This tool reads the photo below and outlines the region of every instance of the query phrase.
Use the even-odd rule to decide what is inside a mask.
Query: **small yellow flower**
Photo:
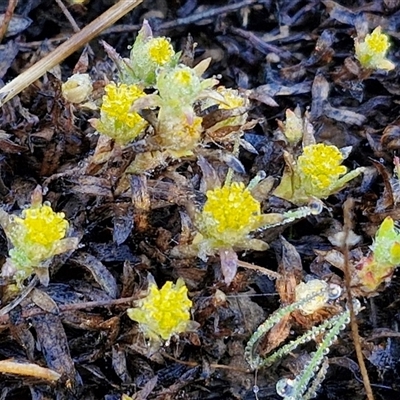
[[[96,120],[93,125],[101,133],[114,139],[119,143],[124,145],[136,138],[143,130],[147,126],[147,122],[136,112],[130,112],[133,102],[139,98],[145,96],[145,93],[135,85],[130,85],[122,84],[117,86],[113,81],[105,87],[106,94],[103,98],[103,103],[101,107],[101,116],[100,120]]]
[[[149,58],[155,63],[159,66],[162,66],[170,62],[175,53],[171,44],[167,38],[163,37],[151,38],[147,43]]]
[[[24,226],[26,234],[25,235],[24,240],[31,242],[33,244],[39,244],[45,246],[50,246],[55,242],[64,238],[68,229],[69,225],[63,212],[59,213],[54,212],[50,206],[46,203],[36,208],[28,208],[22,211],[22,218],[16,217],[15,222]]]
[[[196,100],[202,89],[200,78],[196,74],[194,70],[184,65],[179,65],[173,69],[161,71],[157,78],[157,87],[161,97],[165,103],[164,105],[172,109],[176,107],[181,111],[182,105],[189,106]]]
[[[156,82],[156,77],[159,69],[164,68],[168,69],[176,66],[179,60],[180,54],[175,52],[170,42],[169,38],[161,37],[154,38],[152,32],[151,28],[148,22],[144,20],[143,25],[138,34],[130,52],[130,60],[125,60],[119,64],[119,69],[121,73],[121,81],[125,83],[133,83],[142,85],[146,87],[153,87]]]
[[[152,339],[157,340],[161,339],[168,340],[174,335],[190,330],[192,323],[190,319],[190,309],[192,305],[192,301],[187,298],[188,290],[183,280],[179,278],[175,284],[170,281],[166,282],[160,290],[155,283],[150,283],[147,296],[137,302],[136,307],[127,310],[128,316],[133,320],[139,323],[141,329],[146,337]]]
[[[273,193],[275,196],[280,197],[299,205],[307,204],[313,198],[324,199],[344,188],[346,184],[364,171],[364,167],[360,167],[347,173],[347,168],[341,164],[344,158],[343,154],[336,146],[319,143],[304,147],[303,154],[299,156],[296,161],[292,155],[286,151],[284,152],[285,162],[287,166],[285,170],[280,183]]]
[[[381,33],[381,27],[379,26],[370,34],[366,35],[365,40],[365,42],[369,49],[372,53],[385,55],[390,46],[387,35]]]
[[[198,144],[200,140],[202,131],[202,117],[192,116],[189,122],[187,117],[183,115],[181,118],[166,118],[160,121],[155,138],[155,140],[159,146],[175,159],[191,155]]]
[[[210,93],[210,97],[206,98],[202,103],[202,110],[217,104],[219,109],[226,110],[233,110],[242,107],[247,107],[249,104],[249,100],[245,97],[239,94],[238,90],[227,88],[220,86]],[[221,129],[232,127],[238,127],[238,128],[229,132],[229,128],[227,133],[232,133],[240,131],[241,127],[247,122],[248,112],[243,112],[243,114],[226,118],[217,122],[206,131],[211,134]],[[215,98],[211,95],[215,93]],[[214,140],[217,137],[212,136]]]
[[[175,114],[172,116],[180,116],[192,108],[193,103],[199,98],[203,91],[216,83],[213,79],[202,79],[197,75],[196,70],[183,65],[179,65],[174,68],[163,69],[158,73],[156,86],[159,92],[159,107],[168,109],[168,112]]]
[[[334,184],[337,182],[340,176],[346,173],[347,169],[346,167],[341,165],[343,159],[343,155],[336,146],[326,145],[322,143],[306,146],[303,150],[303,154],[298,159],[297,164],[298,172],[302,179],[302,183],[308,186],[310,196],[315,192],[325,192],[329,193]]]
[[[103,102],[101,110],[108,118],[113,118],[117,121],[131,128],[135,128],[139,122],[140,124],[142,119],[137,113],[130,113],[129,111],[133,102],[139,98],[145,96],[144,92],[135,85],[130,85],[122,84],[118,86],[114,83],[110,83],[105,88],[106,95],[103,98]]]
[[[234,182],[221,188],[217,188],[206,192],[207,200],[197,222],[200,233],[207,239],[212,239],[214,249],[219,249],[224,247],[231,248],[245,240],[250,232],[258,228],[260,224],[260,218],[261,214],[260,203],[253,197],[248,189],[241,183]]]
[[[371,69],[379,69],[392,70],[396,66],[385,57],[390,46],[388,36],[381,32],[381,27],[379,26],[370,34],[367,35],[362,43],[356,37],[355,44],[355,54],[360,63],[364,68]]]
[[[36,271],[42,284],[47,285],[49,280],[48,269],[48,261],[54,256],[76,248],[79,242],[77,238],[71,237],[66,237],[69,225],[63,212],[58,213],[53,211],[49,203],[42,203],[41,187],[37,187],[33,193],[31,206],[22,211],[21,216],[10,215],[0,208],[0,223],[4,230],[8,239],[11,244],[9,255],[2,269],[2,276],[8,278],[12,277],[16,282],[18,287],[22,286],[23,281]]]
[[[232,109],[245,106],[247,103],[245,98],[241,96],[240,96],[238,91],[233,89],[228,89],[222,86],[220,86],[215,90],[224,97],[224,101],[219,102],[219,107],[222,109]]]

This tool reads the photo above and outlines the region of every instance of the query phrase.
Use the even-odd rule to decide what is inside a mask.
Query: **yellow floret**
[[[149,291],[147,296],[143,299],[139,301],[136,308],[132,308],[127,311],[129,317],[133,320],[138,322],[146,337],[156,339],[160,337],[165,340],[169,339],[174,335],[186,331],[190,325],[190,309],[192,305],[192,301],[188,299],[187,295],[188,291],[183,279],[178,279],[175,285],[169,280],[160,290],[154,282],[149,285]]]
[[[110,83],[105,88],[106,94],[103,98],[103,103],[101,109],[108,117],[112,117],[131,128],[135,128],[137,124],[143,124],[143,119],[136,113],[129,112],[133,102],[139,98],[145,96],[144,92],[135,85],[130,85],[122,84],[118,86],[114,83]]]
[[[307,146],[303,149],[303,154],[298,158],[297,165],[299,174],[303,184],[311,186],[311,194],[315,191],[329,191],[338,180],[340,176],[346,173],[347,169],[346,167],[341,165],[343,160],[343,156],[337,147],[321,143]]]
[[[385,34],[381,33],[381,27],[379,26],[370,34],[366,35],[365,40],[365,42],[371,52],[377,54],[381,53],[381,54],[385,55],[386,51],[389,49],[390,45],[388,39],[388,38]]]
[[[187,86],[191,85],[193,79],[196,79],[194,74],[188,69],[178,69],[171,77],[173,82],[177,84],[179,84],[183,86]]]
[[[201,137],[202,127],[202,118],[200,117],[194,116],[190,124],[184,115],[183,118],[177,119],[170,118],[170,119],[161,120],[158,128],[158,133],[155,139],[159,146],[167,151],[169,155],[175,158],[180,158],[193,154],[193,151],[196,147]]]
[[[113,81],[105,87],[106,94],[103,98],[103,103],[101,107],[101,118],[95,122],[94,127],[101,133],[114,139],[119,143],[123,145],[136,138],[143,130],[147,126],[147,122],[136,112],[130,112],[133,102],[139,98],[146,95],[140,88],[135,85],[130,85],[122,84],[117,86]]]
[[[160,66],[162,66],[170,62],[175,53],[172,46],[169,41],[169,40],[163,37],[159,37],[151,39],[148,43],[148,54],[150,59],[154,62]]]
[[[216,248],[226,246],[231,247],[245,239],[250,232],[258,227],[261,213],[260,208],[260,204],[251,194],[244,184],[235,182],[230,185],[215,189],[207,192],[207,200],[198,221],[199,229],[204,237],[215,241]]]
[[[164,70],[159,73],[157,77],[157,86],[160,96],[163,100],[163,106],[167,107],[172,111],[176,110],[180,114],[182,114],[182,107],[190,107],[197,98],[202,90],[200,78],[196,75],[195,71],[187,66],[180,65],[170,70]]]
[[[360,63],[364,68],[373,69],[378,69],[391,70],[395,68],[394,64],[386,58],[386,54],[390,46],[388,36],[381,32],[381,27],[379,26],[370,34],[367,35],[362,43],[356,37],[355,42],[355,54]]]
[[[44,246],[52,246],[54,242],[56,242],[64,238],[68,229],[69,225],[65,218],[64,213],[55,213],[50,206],[45,204],[38,207],[33,207],[26,209],[22,212],[22,218],[15,218],[15,222],[25,226],[26,232],[24,240],[34,243],[40,244]]]

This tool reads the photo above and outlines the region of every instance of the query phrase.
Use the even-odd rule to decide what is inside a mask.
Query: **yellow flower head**
[[[12,278],[15,280],[17,287],[21,287],[25,279],[35,272],[37,273],[42,284],[47,285],[49,281],[48,266],[48,261],[54,256],[76,248],[79,242],[78,238],[70,237],[66,237],[69,225],[63,213],[54,212],[48,202],[42,203],[42,197],[41,188],[37,187],[32,195],[32,203],[30,207],[22,211],[21,216],[10,215],[0,208],[0,223],[4,230],[8,239],[11,244],[9,252],[9,256],[3,266],[1,273],[3,277]]]
[[[365,40],[365,42],[369,49],[371,53],[380,54],[378,53],[385,55],[390,46],[387,35],[381,33],[381,27],[379,26],[370,34],[366,35]]]
[[[168,340],[174,335],[189,330],[192,321],[190,319],[190,309],[192,305],[192,301],[187,298],[188,290],[183,280],[179,278],[175,284],[168,280],[160,290],[155,283],[150,283],[147,296],[137,302],[137,307],[129,309],[127,311],[128,316],[133,320],[138,322],[145,336],[151,339],[159,339]]]
[[[219,102],[219,107],[222,109],[232,109],[240,107],[247,105],[246,99],[244,97],[240,96],[238,91],[233,89],[228,89],[222,86],[220,86],[215,90],[224,97],[224,101]]]
[[[147,43],[147,49],[150,60],[155,63],[159,66],[162,66],[170,62],[175,53],[171,44],[167,38],[163,37],[151,38]]]
[[[183,116],[182,118],[173,119],[173,118],[162,120],[159,125],[157,134],[155,140],[160,147],[166,151],[167,151],[170,156],[176,159],[187,156],[192,155],[194,150],[198,144],[202,133],[202,117],[192,116],[190,123],[187,117]]]
[[[207,200],[197,222],[199,230],[206,239],[212,239],[214,243],[215,248],[231,248],[246,239],[249,233],[258,228],[261,214],[260,203],[255,199],[247,188],[241,183],[234,182],[221,188],[214,189],[207,192]]]
[[[122,84],[118,86],[112,82],[105,87],[106,94],[103,98],[103,102],[101,110],[107,117],[112,118],[126,125],[130,128],[134,128],[144,120],[136,113],[130,113],[129,111],[133,102],[139,98],[145,96],[144,92],[135,85],[130,85]]]
[[[310,202],[311,198],[324,199],[341,190],[345,187],[347,183],[365,171],[365,167],[359,167],[348,172],[346,167],[341,164],[347,154],[352,148],[345,148],[342,153],[336,146],[321,143],[305,146],[303,149],[303,154],[296,159],[289,152],[285,151],[284,154],[286,166],[280,183],[273,193],[275,196],[280,197],[292,202],[297,205],[304,205]]]
[[[360,63],[364,68],[375,69],[382,69],[391,70],[395,67],[393,63],[386,59],[386,54],[390,46],[389,40],[387,35],[383,34],[379,25],[371,34],[367,34],[363,42],[359,42],[358,38],[356,38],[355,43],[355,50],[356,56]]]
[[[163,37],[153,37],[152,31],[149,23],[145,20],[142,27],[137,36],[130,53],[130,59],[123,62],[119,66],[121,73],[121,81],[125,83],[136,83],[148,87],[153,87],[156,82],[156,76],[160,68],[172,68],[176,66],[179,60],[180,54],[175,52],[170,42],[169,38]]]
[[[220,86],[215,89],[215,91],[218,96],[222,96],[221,100],[215,99],[211,97],[204,100],[202,107],[204,109],[217,104],[219,109],[228,110],[233,110],[242,107],[247,107],[249,104],[249,100],[239,94],[238,90],[231,89]],[[230,133],[236,132],[238,130],[246,123],[248,115],[246,111],[243,114],[236,116],[229,117],[218,122],[210,128],[208,130],[209,134],[215,132],[221,129],[232,127],[239,127],[238,129],[231,132]]]
[[[56,242],[64,238],[67,232],[69,225],[65,217],[64,213],[55,213],[49,205],[45,203],[39,207],[31,207],[22,211],[22,218],[18,217],[15,218],[15,222],[22,225],[25,229],[25,235],[24,240],[34,244],[36,243],[45,246],[52,246],[54,242]]]
[[[340,176],[346,173],[347,169],[346,167],[341,165],[344,156],[336,146],[320,143],[307,146],[303,150],[303,154],[297,159],[297,170],[303,186],[307,188],[309,196],[323,197],[325,195],[319,196],[316,195],[326,192],[326,196],[328,196],[338,180]]]
[[[133,102],[139,98],[146,95],[140,88],[135,85],[130,85],[122,84],[117,86],[113,81],[105,87],[106,94],[103,98],[103,103],[101,107],[101,119],[95,123],[95,127],[99,132],[108,136],[114,139],[121,144],[125,144],[137,137],[143,130],[147,126],[147,122],[136,112],[130,112]]]
[[[157,76],[157,85],[161,102],[161,107],[168,108],[169,112],[172,112],[176,115],[182,115],[184,108],[191,108],[193,104],[199,97],[202,91],[214,83],[212,80],[203,80],[197,75],[195,70],[183,65],[179,65],[171,69],[162,69]]]

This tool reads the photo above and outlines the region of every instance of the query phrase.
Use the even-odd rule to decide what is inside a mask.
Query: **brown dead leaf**
[[[95,280],[106,293],[113,299],[117,298],[118,292],[118,287],[116,281],[114,277],[104,265],[97,258],[92,255],[88,253],[83,252],[79,252],[74,254],[70,261],[82,266],[86,267],[92,274]]]
[[[259,345],[259,349],[257,350],[262,356],[266,356],[275,349],[283,342],[286,340],[289,335],[291,327],[292,326],[290,322],[291,317],[290,314],[284,316],[278,323],[274,325],[264,338],[262,340]]]
[[[72,359],[69,351],[68,340],[59,317],[52,314],[39,314],[31,317],[31,321],[36,333],[38,343],[48,366],[62,375],[62,376],[65,381],[69,381],[72,388],[79,386],[78,376]]]

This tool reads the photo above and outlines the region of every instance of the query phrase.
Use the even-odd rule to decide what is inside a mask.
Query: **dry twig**
[[[71,14],[62,1],[63,0],[56,0],[57,3],[60,8],[71,25],[75,33],[80,31],[80,29],[75,20]]]
[[[351,328],[355,350],[356,350],[357,358],[363,380],[364,386],[368,400],[374,400],[374,396],[372,390],[361,347],[360,342],[360,338],[357,321],[354,313],[353,300],[351,290],[351,275],[349,263],[349,252],[347,239],[353,224],[352,212],[354,207],[354,199],[348,198],[343,205],[344,217],[344,236],[342,246],[342,251],[344,258],[344,264],[345,282],[348,299],[348,305],[350,312],[351,323]]]
[[[4,18],[0,27],[0,43],[1,43],[7,32],[8,27],[13,15],[16,6],[18,2],[18,0],[9,0],[9,3],[7,9],[5,13]]]

